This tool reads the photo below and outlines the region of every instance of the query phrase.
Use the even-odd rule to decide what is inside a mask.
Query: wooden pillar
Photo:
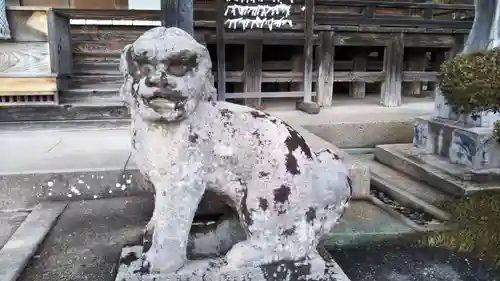
[[[225,55],[224,24],[225,0],[217,0],[216,7],[217,7],[216,20],[216,31],[217,63],[217,99],[220,101],[225,101],[226,97],[226,92],[225,61]]]
[[[193,0],[161,0],[161,16],[162,26],[169,27],[177,27],[183,30],[192,35],[194,34],[193,7]]]
[[[402,83],[402,75],[403,63],[404,47],[403,34],[393,35],[393,38],[388,42],[388,46],[386,46],[384,54],[383,70],[385,74],[385,78],[382,85],[381,94],[381,105],[389,107],[396,107],[401,105],[402,101],[401,95]]]
[[[304,33],[305,31],[304,54],[305,57],[304,62],[304,102],[308,103],[312,102],[312,83],[313,61],[313,46],[314,24],[314,0],[307,0],[305,5],[306,9],[305,12],[305,26]]]
[[[48,17],[49,43],[50,65],[51,73],[58,74],[57,83],[57,89],[60,94],[62,90],[68,89],[69,85],[68,86],[69,80],[64,78],[73,73],[73,57],[71,45],[71,30],[70,19],[57,13],[53,10],[48,10]],[[55,94],[55,103],[59,103],[59,96]]]
[[[432,71],[435,71],[439,73],[441,64],[446,60],[446,51],[443,49],[437,49],[432,51],[431,56],[431,67]],[[428,91],[434,91],[437,87],[437,82],[428,82],[427,92]]]
[[[367,63],[369,52],[368,48],[361,47],[356,49],[356,53],[353,59],[353,65],[352,70],[355,72],[366,72],[367,68]],[[350,95],[352,98],[361,99],[365,98],[366,92],[366,82],[359,82],[355,81],[355,82],[350,83]]]
[[[263,44],[261,40],[253,40],[245,42],[244,65],[244,87],[245,93],[260,93],[262,85],[262,54]],[[245,105],[253,107],[257,107],[261,105],[261,98],[250,98],[245,100]]]
[[[335,48],[334,43],[334,31],[326,31],[320,33],[319,42],[319,49],[317,59],[319,61],[318,72],[318,76],[316,84],[317,102],[319,106],[331,106],[332,104],[333,89],[334,83],[334,52]]]
[[[466,37],[467,36],[463,34],[459,34],[454,37],[454,45],[448,52],[446,59],[450,59],[454,57],[456,55],[462,52],[464,48]]]
[[[304,72],[304,56],[301,52],[301,54],[293,54],[291,60],[292,72],[300,72],[302,75]],[[304,83],[302,82],[293,82],[291,83],[290,84],[290,90],[293,91],[304,91]]]
[[[426,51],[421,49],[413,49],[409,55],[409,71],[417,71],[421,72],[425,71],[427,63]],[[408,96],[422,96],[423,83],[420,81],[414,81],[409,83],[408,88]]]

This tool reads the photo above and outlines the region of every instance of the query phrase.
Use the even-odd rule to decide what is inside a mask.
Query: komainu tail
[[[347,201],[351,199],[352,193],[352,181],[349,175],[348,169],[344,162],[342,157],[333,152],[329,149],[322,149],[316,152],[315,151],[316,159],[323,165],[327,164],[330,169],[338,175],[331,175],[332,177],[335,176],[340,177],[338,178],[344,177],[346,181],[345,184],[349,190],[349,195]]]

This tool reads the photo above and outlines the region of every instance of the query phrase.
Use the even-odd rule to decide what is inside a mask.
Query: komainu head
[[[213,84],[213,79],[211,69],[211,60],[207,49],[192,38],[189,34],[178,28],[157,27],[146,32],[132,44],[126,46],[122,52],[120,64],[120,70],[126,79],[121,89],[121,94],[130,109],[133,116],[151,122],[172,122],[181,120],[187,117],[195,111],[200,101],[206,101],[215,98],[216,93]]]

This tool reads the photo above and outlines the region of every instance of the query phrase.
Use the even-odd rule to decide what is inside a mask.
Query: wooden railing
[[[468,13],[472,14],[474,9],[472,5],[449,4],[415,3],[411,3],[376,1],[323,0],[315,0],[314,21],[315,27],[321,29],[336,28],[342,26],[372,26],[426,28],[439,30],[446,29],[469,29],[472,24],[472,20],[453,20],[450,15],[455,12]],[[56,11],[72,19],[113,20],[128,20],[159,21],[160,12],[156,10],[105,10],[57,9]],[[216,0],[207,0],[202,2],[194,1],[194,16],[197,27],[215,27],[216,17]],[[296,24],[293,29],[303,29],[305,12],[300,9],[306,2],[304,0],[294,1],[291,17]]]

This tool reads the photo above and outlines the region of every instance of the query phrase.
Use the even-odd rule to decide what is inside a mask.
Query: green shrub
[[[475,115],[482,111],[500,112],[500,49],[491,49],[493,50],[468,54],[461,54],[445,62],[441,66],[441,70],[439,75],[440,87],[443,95],[454,112],[461,114],[470,114]]]

